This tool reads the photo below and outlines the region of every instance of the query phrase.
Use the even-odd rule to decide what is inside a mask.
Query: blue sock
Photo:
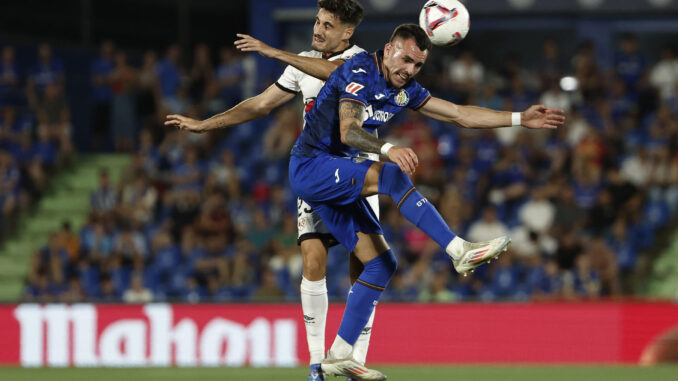
[[[325,379],[322,372],[321,365],[321,364],[317,363],[319,364],[310,364],[310,370],[309,375],[307,379],[307,381],[320,381],[325,380]]]
[[[338,335],[351,345],[354,345],[368,321],[372,312],[380,297],[384,289],[397,269],[397,261],[391,250],[388,250],[377,257],[364,264],[364,269],[352,287],[348,297],[345,310],[339,330]]]
[[[409,178],[408,174],[403,173],[397,165],[390,163],[384,163],[379,178],[379,193],[390,195],[402,214],[405,218],[424,232],[444,249],[456,236],[450,229],[433,205],[417,191]]]

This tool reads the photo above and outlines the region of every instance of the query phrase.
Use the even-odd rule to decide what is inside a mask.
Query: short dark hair
[[[422,50],[431,50],[432,46],[431,42],[429,38],[426,34],[424,30],[416,24],[400,24],[394,31],[390,39],[390,43],[391,42],[398,37],[405,39],[413,38],[418,48]]]
[[[339,17],[342,22],[351,25],[355,27],[359,25],[363,18],[363,7],[355,0],[318,0],[318,8],[324,9],[329,12]]]

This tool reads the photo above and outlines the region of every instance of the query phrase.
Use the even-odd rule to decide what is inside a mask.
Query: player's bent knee
[[[311,281],[315,281],[323,279],[325,276],[325,267],[322,263],[315,261],[303,262],[303,274],[305,278]]]
[[[361,192],[361,196],[368,197],[379,193],[379,180],[382,167],[385,164],[382,162],[374,162],[369,168],[366,174],[364,179],[363,188]]]
[[[392,250],[388,250],[380,255],[383,259],[384,266],[384,270],[389,274],[390,274],[389,278],[393,276],[396,272],[398,267],[397,259],[393,253]]]
[[[359,278],[371,284],[383,287],[387,285],[397,270],[397,259],[391,250],[387,250],[387,251],[378,256],[365,264],[365,269]]]
[[[315,281],[323,279],[325,276],[326,271],[327,251],[323,243],[319,240],[306,240],[301,243],[303,266],[303,274],[305,278],[311,281]]]
[[[399,203],[403,198],[414,186],[408,175],[403,172],[398,166],[392,163],[384,163],[379,178],[379,193],[389,195],[393,198],[394,202]]]

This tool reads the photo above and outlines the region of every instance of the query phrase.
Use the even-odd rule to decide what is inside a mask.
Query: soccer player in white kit
[[[362,18],[363,10],[357,0],[319,0],[317,14],[313,32],[312,50],[303,52],[298,55],[273,48],[247,35],[237,34],[241,38],[234,43],[241,51],[255,51],[267,57],[277,59],[289,65],[277,82],[258,95],[247,100],[224,112],[202,121],[195,120],[181,115],[168,115],[164,125],[195,132],[202,132],[235,125],[266,116],[275,108],[292,99],[298,92],[302,93],[306,113],[312,106],[318,93],[333,70],[344,62],[363,50],[349,41]],[[301,247],[303,262],[303,273],[300,290],[310,356],[310,366],[309,381],[325,380],[319,365],[325,355],[325,329],[328,306],[327,288],[325,279],[328,248],[337,243],[320,218],[303,200],[298,199],[298,242]],[[357,362],[365,363],[374,317],[373,313],[358,340],[354,354]],[[351,282],[355,281],[362,271],[362,263],[351,253]],[[367,198],[376,215],[379,216],[378,195]],[[378,155],[369,154],[364,157],[377,161]]]

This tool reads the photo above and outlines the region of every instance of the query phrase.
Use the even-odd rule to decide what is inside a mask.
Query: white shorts
[[[338,242],[328,230],[320,217],[306,202],[299,198],[297,198],[298,212],[298,238],[297,243],[300,244],[303,240],[316,238],[321,239],[329,248],[338,244]],[[373,210],[378,220],[379,216],[379,200],[378,195],[368,196],[367,200],[370,206]]]

